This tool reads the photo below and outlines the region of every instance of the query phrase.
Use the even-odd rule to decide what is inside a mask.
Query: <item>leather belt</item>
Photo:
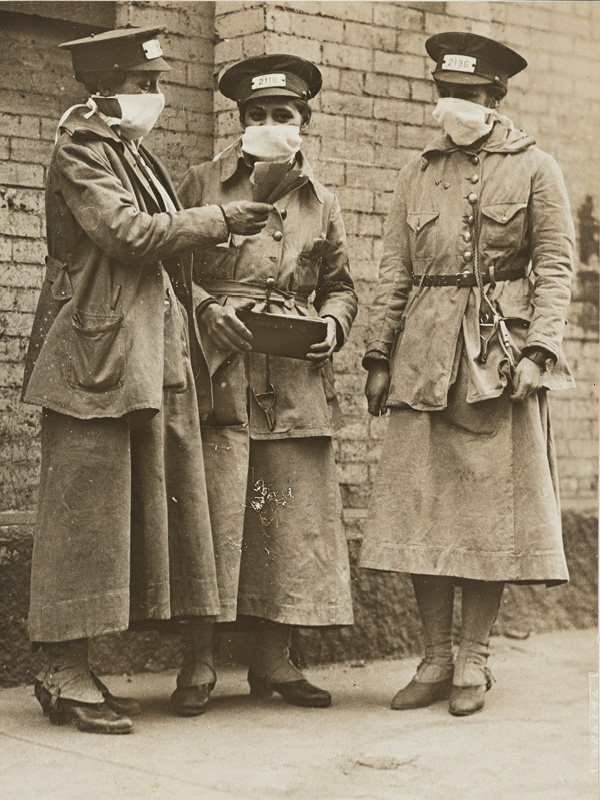
[[[477,285],[476,275],[470,271],[465,271],[461,273],[451,274],[436,274],[412,275],[412,282],[414,286],[437,287],[449,286],[468,287],[472,287]],[[496,270],[492,267],[482,271],[483,284],[494,284],[500,281],[510,281],[525,277],[526,272],[524,267],[517,267],[504,270]]]
[[[211,295],[216,296],[225,295],[260,300],[266,300],[267,283],[249,282],[222,279],[209,279],[195,282]],[[273,287],[269,292],[270,302],[281,303],[292,309],[295,305],[308,307],[308,297],[284,291]]]

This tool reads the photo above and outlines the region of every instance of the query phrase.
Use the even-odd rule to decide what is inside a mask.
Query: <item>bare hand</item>
[[[544,375],[543,369],[529,358],[524,357],[517,365],[515,371],[513,379],[513,391],[509,398],[514,401],[522,401],[542,388]]]
[[[323,367],[331,357],[337,344],[337,321],[332,317],[326,317],[327,327],[327,332],[325,340],[319,343],[311,345],[306,356],[307,360],[311,362],[314,369],[318,369]]]
[[[252,334],[236,315],[235,306],[222,306],[217,303],[211,303],[203,311],[198,321],[201,336],[207,336],[220,350],[238,352],[247,352],[251,350]],[[254,305],[254,301],[245,300],[239,307],[248,307]]]
[[[376,417],[383,415],[387,412],[387,402],[390,382],[389,367],[387,361],[382,360],[374,362],[370,368],[365,388],[365,393],[368,403],[368,413]]]
[[[265,227],[269,214],[274,208],[272,204],[248,201],[233,201],[222,206],[228,228],[231,233],[250,236],[258,233]]]

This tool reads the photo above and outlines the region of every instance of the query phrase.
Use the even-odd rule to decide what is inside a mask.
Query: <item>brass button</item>
[[[470,178],[470,181],[473,185],[474,184],[478,183],[479,179],[479,176],[476,174]]]
[[[465,231],[462,235],[463,238],[465,242],[470,242],[472,237],[471,233],[469,231]]]
[[[467,198],[468,202],[472,205],[476,204],[478,199],[477,195],[474,193],[470,193]]]
[[[444,182],[443,184],[443,188],[446,189],[448,189],[450,187],[450,183],[448,182]]]
[[[463,258],[465,262],[470,262],[472,259],[472,252],[468,250],[463,253]]]
[[[273,239],[276,241],[281,241],[283,237],[283,233],[280,231],[278,230],[273,233]]]
[[[284,209],[280,212],[282,220],[285,220],[287,216],[287,211],[288,210]]]
[[[466,222],[468,225],[472,225],[474,222],[474,216],[472,215],[468,215],[466,218]]]
[[[479,163],[480,159],[479,158],[477,155],[474,155],[471,160],[474,165],[480,164]]]

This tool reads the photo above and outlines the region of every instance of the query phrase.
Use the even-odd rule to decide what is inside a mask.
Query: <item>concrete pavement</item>
[[[413,674],[416,660],[380,661],[363,665],[332,665],[309,670],[308,677],[334,694],[334,705],[329,709],[299,709],[284,704],[279,697],[261,701],[249,699],[243,669],[234,667],[221,673],[208,714],[194,720],[170,717],[167,702],[174,685],[174,673],[146,674],[108,679],[112,691],[138,697],[144,709],[131,736],[84,735],[71,726],[54,727],[43,717],[29,686],[0,691],[0,795],[6,800],[157,800],[197,798],[207,800],[421,800],[585,800],[598,797],[597,722],[590,727],[590,713],[597,721],[597,684],[589,676],[597,671],[597,638],[595,630],[543,634],[521,641],[494,637],[491,667],[497,679],[482,713],[466,718],[450,717],[445,701],[420,710],[394,712],[389,709],[390,698]]]

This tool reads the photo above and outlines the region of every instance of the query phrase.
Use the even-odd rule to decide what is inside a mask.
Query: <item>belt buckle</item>
[[[464,272],[456,274],[456,285],[459,287],[465,287],[470,285],[468,282],[470,277],[473,273],[469,271],[464,271]]]

